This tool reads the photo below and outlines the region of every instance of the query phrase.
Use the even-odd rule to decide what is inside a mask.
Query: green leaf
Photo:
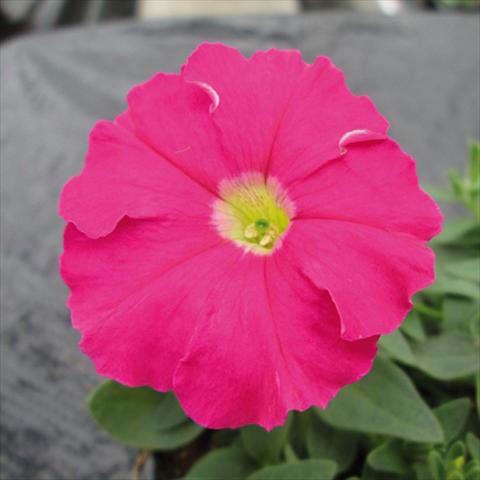
[[[241,438],[244,448],[252,458],[262,465],[277,463],[280,459],[280,455],[286,444],[291,423],[292,417],[290,415],[284,426],[278,427],[269,432],[258,426],[252,425],[241,429]]]
[[[418,442],[441,442],[443,438],[443,432],[437,419],[418,393],[409,377],[397,366],[388,360],[378,357],[375,362],[374,368],[364,379],[343,389],[331,403],[325,411],[314,409],[315,413],[333,427],[367,433],[375,433],[382,434]]]
[[[379,472],[373,469],[366,463],[365,462],[362,472],[361,480],[393,480],[398,478],[396,474],[388,474],[388,475],[384,472]]]
[[[456,441],[449,449],[446,456],[445,462],[445,466],[447,473],[447,479],[454,478],[455,472],[461,473],[463,469],[465,463],[466,451],[465,444],[461,441]],[[461,480],[463,480],[463,475],[460,476]]]
[[[284,464],[262,468],[251,475],[248,479],[252,480],[329,480],[333,479],[336,471],[336,465],[334,462],[327,460],[304,460],[294,464]]]
[[[457,200],[456,196],[452,192],[450,188],[435,186],[437,185],[422,184],[423,189],[430,195],[434,197],[436,200],[446,202],[456,202]]]
[[[416,476],[411,478],[415,478],[418,480],[436,480],[431,473],[430,469],[426,462],[417,462],[419,461],[412,463],[412,467],[415,472]],[[445,479],[441,479],[439,480],[443,480]]]
[[[446,472],[445,471],[445,467],[442,459],[440,455],[437,451],[433,450],[429,452],[427,460],[428,464],[433,480],[444,480]]]
[[[475,282],[474,282],[453,276],[441,270],[441,268],[437,268],[437,277],[435,283],[421,292],[424,294],[431,295],[455,295],[462,296],[478,300],[480,297],[480,290]]]
[[[451,462],[461,457],[465,457],[466,451],[464,443],[461,441],[456,441],[449,449],[447,453],[446,460],[447,462]]]
[[[477,311],[469,323],[469,330],[473,341],[475,345],[480,345],[480,311]]]
[[[433,239],[431,243],[432,246],[441,245],[448,245],[455,244],[464,246],[473,245],[478,245],[479,241],[478,234],[480,230],[480,226],[477,221],[470,219],[459,219],[452,222],[450,222],[444,225],[442,233]]]
[[[457,199],[463,203],[468,199],[468,194],[464,179],[461,176],[459,172],[455,170],[452,170],[448,172],[451,187]]]
[[[464,478],[464,480],[478,480],[480,477],[480,465],[474,465],[466,471]]]
[[[467,398],[460,398],[445,403],[433,410],[434,413],[441,425],[444,432],[445,442],[447,444],[457,437],[462,430],[466,422],[469,413],[470,405],[470,400]]]
[[[450,473],[449,472],[447,479],[448,480],[465,480],[463,475],[458,471],[454,471]]]
[[[289,430],[288,441],[291,445],[295,452],[305,452],[306,447],[305,445],[306,433],[313,417],[313,412],[309,411],[303,412],[293,412],[289,415],[292,416],[292,423]]]
[[[470,472],[473,468],[473,470],[480,469],[480,461],[474,459],[467,463],[465,466],[464,473],[466,477]],[[479,476],[480,479],[480,470],[478,474]]]
[[[194,464],[186,476],[186,480],[203,479],[208,480],[243,479],[247,477],[255,470],[256,466],[245,453],[242,449],[237,446],[232,446],[211,451],[206,455]]]
[[[442,313],[440,308],[435,307],[428,305],[421,300],[421,297],[416,296],[414,303],[414,309],[415,313],[419,315],[423,318],[427,318],[436,321],[442,319]],[[432,287],[429,289],[421,291],[421,296],[424,297]]]
[[[477,412],[477,415],[480,415],[480,370],[476,372],[475,379],[475,391],[476,389],[475,398]]]
[[[476,217],[476,218],[480,218],[480,143],[474,142],[470,142],[469,150],[470,152],[470,159],[468,176],[470,193],[470,208]]]
[[[337,464],[337,472],[340,473],[347,469],[352,463],[357,453],[358,439],[356,434],[335,429],[317,419],[312,417],[307,431],[306,440],[307,450],[310,458],[314,458],[332,460]]]
[[[459,331],[449,331],[428,339],[427,341],[413,345],[413,349],[417,360],[417,367],[432,377],[441,380],[451,380],[464,377],[472,374],[479,369],[479,360],[477,346],[475,346],[473,338],[468,333]]]
[[[407,335],[411,338],[415,340],[421,341],[425,340],[426,337],[422,322],[421,321],[416,312],[413,309],[408,315],[402,324],[401,331]]]
[[[480,282],[480,257],[476,257],[470,258],[454,261],[456,262],[451,262],[444,266],[445,271],[451,275],[478,283]]]
[[[480,246],[480,238],[475,238],[477,245],[470,246],[462,245],[464,244],[444,245],[436,246],[435,249],[436,254],[437,266],[443,269],[443,265],[460,260],[475,257],[478,255],[478,249]],[[480,224],[476,224],[477,228],[471,230],[480,236]]]
[[[409,466],[403,455],[402,446],[401,442],[397,440],[390,440],[380,445],[370,452],[367,457],[367,462],[373,469],[377,471],[401,474],[405,474],[409,471]]]
[[[480,143],[473,141],[469,141],[469,154],[470,158],[469,169],[469,179],[471,184],[474,185],[478,184],[480,181]]]
[[[479,308],[479,304],[467,298],[452,296],[446,296],[443,301],[443,329],[457,329],[459,328],[468,329],[469,323],[471,322],[475,315],[478,315]]]
[[[149,388],[129,388],[112,381],[107,381],[95,389],[88,398],[88,405],[91,414],[100,427],[118,441],[130,446],[154,450],[171,449],[177,448],[190,442],[202,432],[203,428],[187,419],[173,394],[163,394]]]
[[[466,434],[466,441],[468,450],[472,458],[476,460],[480,460],[480,440],[477,436],[470,432]]]
[[[287,443],[284,448],[284,453],[285,459],[287,463],[295,463],[299,461],[299,459],[295,451],[292,446],[288,443]]]
[[[415,363],[415,360],[411,349],[407,339],[405,337],[399,329],[389,334],[382,336],[379,342],[379,346],[387,352],[392,359],[397,360],[408,365]]]

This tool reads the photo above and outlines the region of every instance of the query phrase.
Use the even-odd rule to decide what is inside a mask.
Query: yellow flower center
[[[283,189],[277,180],[273,178],[265,179],[260,173],[248,173],[231,180],[226,180],[221,183],[219,188],[221,200],[216,201],[213,208],[213,222],[222,236],[233,241],[247,250],[259,254],[269,254],[281,245],[282,237],[285,233],[294,214],[294,208]]]

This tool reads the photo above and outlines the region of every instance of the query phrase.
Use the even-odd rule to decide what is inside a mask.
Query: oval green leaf
[[[417,363],[417,367],[433,378],[446,381],[464,377],[472,374],[479,370],[480,366],[478,352],[478,348],[474,343],[474,339],[467,332],[457,331],[449,331],[437,336],[430,338],[424,342],[415,344],[413,348]]]
[[[364,379],[343,389],[325,410],[315,409],[315,413],[332,426],[337,428],[365,433],[376,433],[418,442],[441,442],[443,438],[443,432],[438,421],[417,391],[408,376],[397,366],[388,360],[378,357],[372,370]]]
[[[398,440],[390,440],[380,445],[370,452],[367,457],[367,463],[376,471],[393,473],[403,475],[409,471],[409,465],[402,449],[402,443]]]
[[[461,329],[467,330],[470,323],[478,314],[480,310],[478,302],[473,301],[469,298],[446,295],[443,300],[443,316],[442,329],[446,330]]]
[[[280,460],[280,455],[286,445],[291,423],[293,417],[289,416],[284,426],[275,428],[269,432],[258,426],[248,426],[241,429],[241,439],[245,449],[251,457],[261,465],[274,464]]]
[[[389,334],[382,336],[379,342],[379,346],[387,353],[389,357],[393,359],[408,365],[413,365],[415,361],[409,342],[400,330],[397,330]]]
[[[423,341],[426,337],[424,328],[422,322],[419,317],[417,313],[413,310],[412,310],[403,322],[401,326],[401,331],[411,338],[419,341]]]
[[[466,436],[466,441],[469,453],[474,460],[480,460],[480,440],[476,435],[471,432],[469,432]]]
[[[463,428],[468,416],[470,408],[470,400],[467,398],[459,398],[445,403],[433,410],[434,413],[441,425],[444,432],[445,442],[447,444],[457,437]]]
[[[186,477],[187,480],[214,480],[237,479],[242,479],[246,478],[256,469],[255,465],[245,453],[242,449],[236,446],[221,448],[210,452],[198,461],[195,464],[188,473]]]
[[[464,259],[449,263],[444,267],[446,272],[454,276],[468,280],[478,283],[480,282],[480,257],[471,257],[473,258]]]
[[[336,465],[334,462],[327,460],[305,460],[292,464],[283,464],[274,466],[266,467],[255,472],[247,479],[251,480],[329,480],[333,479],[336,471]]]
[[[352,463],[357,453],[358,439],[357,434],[335,429],[312,416],[311,420],[308,427],[306,437],[306,444],[308,453],[311,458],[331,460],[337,464],[337,472],[340,473],[346,470]]]
[[[146,387],[136,388],[129,388],[112,381],[107,381],[92,392],[88,399],[88,405],[90,412],[97,424],[116,440],[130,446],[155,450],[163,450],[174,449],[189,443],[202,432],[203,428],[192,422],[186,417],[176,399],[172,393],[164,394]]]

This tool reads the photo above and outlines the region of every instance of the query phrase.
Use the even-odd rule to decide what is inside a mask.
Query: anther
[[[260,246],[265,247],[269,245],[272,241],[273,239],[270,234],[266,233],[259,242]]]
[[[250,240],[258,237],[258,232],[255,223],[251,223],[245,228],[244,233],[245,238],[249,239]]]

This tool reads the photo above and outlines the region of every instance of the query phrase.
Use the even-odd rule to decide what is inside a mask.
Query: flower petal
[[[325,406],[341,387],[357,380],[369,371],[376,352],[376,337],[349,343],[341,339],[338,315],[328,293],[319,290],[307,279],[290,267],[287,259],[274,256],[268,258],[243,254],[236,262],[219,285],[213,284],[209,300],[211,304],[208,317],[201,319],[191,340],[187,355],[181,361],[174,377],[175,391],[186,413],[198,423],[211,428],[234,428],[254,423],[270,429],[283,423],[290,410],[304,410],[313,405]],[[230,266],[231,259],[225,257],[225,263]]]
[[[414,160],[403,152],[393,140],[359,143],[348,146],[346,154],[325,164],[319,171],[289,187],[289,195],[296,205],[296,217],[301,218],[313,218],[343,220],[377,227],[392,231],[408,233],[422,240],[429,240],[441,230],[442,217],[439,208],[431,198],[420,189],[416,173]]]
[[[380,334],[386,334],[398,327],[412,306],[410,299],[413,294],[432,283],[434,279],[434,256],[432,251],[416,238],[407,234],[387,232],[381,229],[351,222],[334,220],[295,219],[282,247],[296,253],[296,260],[306,275],[320,288],[328,290],[336,306],[341,319],[342,337],[348,340],[354,340]]]
[[[210,216],[209,206],[214,199],[213,195],[143,143],[127,127],[129,120],[128,115],[124,114],[114,123],[107,121],[101,121],[96,124],[90,135],[90,143],[85,166],[81,174],[71,179],[64,187],[60,201],[60,213],[66,221],[74,223],[79,229],[91,238],[97,238],[109,234],[115,227],[119,220],[126,215],[135,218],[183,216],[191,217]]]
[[[278,178],[286,185],[313,172],[328,160],[338,157],[344,150],[346,144],[385,137],[389,128],[389,123],[377,110],[370,98],[366,96],[356,96],[351,92],[346,84],[343,72],[335,66],[328,57],[318,57],[299,80],[277,135],[270,162],[270,174]]]
[[[222,141],[230,162],[235,162],[240,171],[264,171],[267,167],[267,162],[270,155],[274,139],[289,97],[306,66],[302,60],[299,52],[294,50],[284,51],[271,50],[267,52],[257,52],[249,61],[235,48],[219,44],[201,44],[189,58],[187,64],[182,67],[182,76],[187,80],[204,82],[212,86],[219,96],[219,106],[212,115],[222,132]]]
[[[68,306],[71,310],[74,327],[82,332],[81,348],[93,361],[99,373],[131,386],[149,385],[160,390],[172,389],[172,375],[180,358],[184,355],[186,346],[197,321],[197,312],[202,311],[202,298],[196,292],[197,283],[210,281],[209,275],[216,258],[213,252],[224,242],[206,221],[133,220],[125,217],[109,236],[98,239],[92,239],[84,235],[72,224],[68,225],[65,232],[64,253],[61,260],[61,275],[71,290]]]
[[[272,50],[256,52],[248,61],[237,49],[219,44],[201,44],[182,68],[182,76],[187,80],[204,82],[213,87],[219,96],[219,104],[212,116],[221,129],[224,148],[230,160],[246,171],[259,171],[278,176],[285,184],[310,172],[326,161],[340,154],[342,138],[349,132],[356,130],[365,130],[369,136],[384,136],[388,128],[388,123],[377,111],[370,99],[353,95],[346,86],[343,75],[326,57],[318,57],[314,64],[309,65],[302,61],[300,52],[293,50]]]
[[[143,141],[158,153],[212,192],[216,192],[218,183],[229,175],[232,170],[224,158],[219,137],[219,132],[211,118],[211,111],[215,105],[215,94],[210,87],[194,82],[186,82],[177,75],[158,73],[146,82],[131,89],[128,95],[129,112],[135,133]]]

